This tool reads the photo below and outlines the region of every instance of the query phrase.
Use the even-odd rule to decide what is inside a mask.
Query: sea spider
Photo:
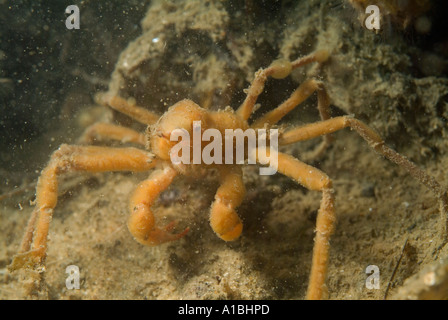
[[[231,241],[240,237],[243,226],[236,210],[242,202],[245,194],[241,165],[236,164],[210,165],[173,165],[170,160],[170,151],[176,142],[171,141],[170,136],[174,129],[181,128],[191,133],[194,121],[201,121],[203,129],[214,128],[224,133],[226,129],[270,128],[316,91],[321,121],[290,129],[280,134],[279,145],[285,145],[326,135],[347,127],[356,131],[377,152],[406,170],[435,193],[441,204],[443,238],[446,239],[447,194],[437,181],[404,157],[386,146],[378,134],[364,123],[351,116],[330,117],[330,101],[322,82],[315,79],[306,80],[281,105],[249,124],[248,120],[269,76],[276,78],[286,78],[292,70],[312,62],[323,63],[328,59],[328,51],[321,50],[291,62],[283,60],[274,61],[268,68],[259,70],[255,75],[242,105],[235,111],[229,108],[219,111],[212,111],[202,108],[190,100],[183,100],[170,107],[161,117],[143,108],[130,104],[122,98],[109,94],[103,95],[102,102],[148,126],[145,135],[118,125],[102,123],[95,124],[87,130],[84,136],[85,141],[100,137],[145,145],[148,151],[132,147],[116,148],[97,146],[63,145],[55,152],[38,180],[36,195],[36,206],[29,221],[19,254],[15,255],[10,270],[26,267],[35,269],[44,266],[49,226],[57,200],[57,176],[65,172],[144,171],[153,170],[149,177],[138,185],[130,201],[130,215],[127,227],[135,239],[141,244],[152,246],[179,239],[187,233],[188,228],[179,234],[173,234],[173,222],[161,229],[156,224],[151,207],[162,191],[166,190],[177,175],[190,173],[196,169],[213,168],[219,173],[220,183],[210,210],[210,224],[215,233],[224,240]],[[285,153],[277,152],[276,157],[279,172],[291,178],[308,189],[322,192],[322,198],[316,221],[313,255],[307,298],[318,299],[325,297],[325,285],[330,245],[329,241],[335,225],[334,192],[331,179],[323,172]],[[322,151],[328,142],[326,138],[317,149]],[[262,158],[257,157],[257,163],[265,163]],[[271,150],[265,149],[267,157]]]

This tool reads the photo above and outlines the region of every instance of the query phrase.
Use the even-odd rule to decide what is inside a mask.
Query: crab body
[[[182,129],[185,134],[183,137],[187,137],[190,141],[182,141],[190,148],[197,148],[199,152],[202,152],[206,145],[210,145],[202,138],[205,131],[209,129],[216,130],[221,138],[218,142],[222,147],[221,154],[225,155],[225,143],[221,140],[226,134],[226,130],[235,130],[240,129],[244,131],[249,128],[248,121],[243,119],[230,108],[223,110],[213,112],[202,108],[191,100],[182,100],[169,108],[159,120],[153,125],[148,127],[147,133],[148,147],[156,156],[166,161],[170,161],[172,148],[178,143],[178,138],[172,136],[173,131]],[[192,157],[196,150],[190,152],[191,158],[189,162],[195,164],[203,164],[202,162],[196,163]],[[195,132],[195,128],[200,129],[199,132]]]

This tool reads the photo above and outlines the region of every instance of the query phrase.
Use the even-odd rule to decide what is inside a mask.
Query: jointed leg
[[[20,268],[24,266],[32,266],[42,264],[45,258],[49,226],[52,218],[53,210],[57,203],[58,189],[57,177],[62,173],[76,171],[94,172],[115,171],[145,171],[154,167],[156,163],[153,160],[152,154],[135,148],[127,148],[117,149],[104,147],[90,146],[76,146],[62,145],[58,150],[54,152],[47,167],[43,170],[37,184],[36,195],[36,206],[29,221],[25,236],[22,241],[21,250],[19,254],[15,256],[10,268],[12,270]]]
[[[256,128],[261,128],[266,125],[271,126],[276,123],[288,113],[295,108],[317,90],[317,97],[318,103],[317,105],[321,120],[326,120],[330,119],[330,100],[326,90],[322,82],[311,79],[301,84],[284,103],[266,114],[252,124],[251,127]],[[322,154],[330,143],[331,139],[330,135],[325,135],[323,140],[308,156],[308,158],[314,159]]]
[[[145,146],[146,142],[145,135],[138,132],[129,128],[112,124],[106,123],[95,123],[86,129],[84,133],[79,140],[80,143],[90,144],[96,140],[115,140],[120,142],[125,143],[129,142]]]
[[[135,240],[144,245],[153,246],[167,242],[176,240],[182,237],[187,233],[189,229],[185,229],[182,233],[176,234],[169,232],[174,225],[174,221],[163,229],[159,229],[156,225],[154,216],[151,210],[152,205],[161,193],[168,188],[177,174],[176,170],[170,167],[157,170],[152,173],[148,179],[140,183],[130,201],[130,208],[131,214],[128,221],[128,228]]]
[[[135,105],[131,105],[128,101],[120,97],[107,94],[103,94],[97,95],[96,99],[99,104],[104,104],[109,106],[113,109],[127,115],[137,121],[144,124],[149,125],[155,123],[160,117],[159,115],[155,114],[144,108]]]
[[[284,116],[295,108],[317,90],[318,92],[318,108],[322,119],[324,120],[329,118],[329,102],[328,97],[322,83],[319,81],[312,79],[304,82],[294,91],[288,99],[279,106],[255,121],[251,126],[253,128],[262,128],[266,125],[271,126],[275,124],[284,117]]]
[[[241,203],[245,195],[245,188],[242,177],[242,172],[240,166],[224,166],[219,168],[220,172],[221,184],[215,196],[215,200],[212,205],[210,213],[210,224],[215,233],[222,239],[226,241],[236,240],[241,234],[243,226],[241,220],[237,214],[236,209]]]
[[[268,76],[271,76],[278,79],[284,78],[289,75],[292,70],[307,64],[314,62],[322,63],[328,59],[328,52],[325,50],[320,50],[309,55],[291,62],[284,60],[276,60],[267,69],[261,69],[256,73],[251,85],[248,90],[246,98],[237,111],[238,115],[242,117],[245,120],[249,119],[250,115],[252,114],[255,103],[258,97],[262,92]]]
[[[310,139],[337,131],[347,127],[354,129],[375,151],[406,170],[415,178],[435,193],[440,203],[442,235],[442,240],[444,244],[447,240],[448,234],[448,197],[447,192],[436,180],[436,179],[417,167],[414,163],[387,146],[382,139],[376,132],[361,121],[350,116],[334,117],[328,120],[310,124],[295,128],[282,134],[279,140],[279,145],[284,145],[296,142]]]
[[[322,191],[322,198],[320,207],[317,215],[312,264],[310,277],[307,294],[307,299],[321,299],[326,297],[326,289],[325,282],[329,256],[330,242],[330,237],[333,232],[336,219],[334,211],[334,194],[332,182],[326,174],[317,169],[298,160],[291,156],[281,153],[277,153],[278,169],[279,172],[289,177],[310,190]],[[272,156],[269,149],[262,152],[257,151],[257,155],[261,155],[266,154],[269,160]],[[266,163],[266,159],[262,159],[257,157],[258,161]]]

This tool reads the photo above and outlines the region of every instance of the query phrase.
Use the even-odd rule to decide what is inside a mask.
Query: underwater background
[[[218,182],[213,173],[202,178],[180,177],[156,203],[156,214],[161,223],[175,219],[181,228],[190,226],[190,233],[181,240],[152,248],[144,247],[133,240],[126,227],[130,194],[147,173],[67,174],[60,178],[60,194],[51,225],[44,286],[38,291],[28,292],[26,271],[11,273],[7,268],[17,251],[33,206],[37,178],[52,154],[62,143],[75,144],[88,126],[98,121],[117,123],[144,132],[145,127],[120,114],[96,103],[95,95],[107,91],[161,114],[177,101],[187,98],[213,110],[239,106],[256,71],[278,58],[293,60],[319,49],[329,50],[330,58],[319,71],[312,65],[297,70],[283,80],[269,79],[260,98],[256,117],[279,105],[307,78],[316,77],[324,83],[330,96],[332,116],[352,114],[376,130],[389,145],[447,186],[448,150],[448,65],[447,6],[444,1],[365,1],[325,0],[243,1],[239,0],[135,1],[0,1],[0,298],[83,299],[303,299],[306,291],[312,254],[315,220],[321,197],[319,192],[307,190],[284,176],[259,176],[257,167],[245,166],[244,173],[247,195],[238,212],[244,222],[243,235],[236,242],[225,242],[216,237],[209,225],[208,214]],[[316,139],[286,147],[282,150],[326,172],[334,181],[338,223],[332,239],[327,283],[329,299],[448,298],[448,246],[440,244],[440,211],[435,196],[400,168],[377,155],[356,133],[347,129],[333,134],[333,143],[320,158],[308,158],[308,153],[321,141]],[[285,127],[318,121],[317,98],[313,95],[280,123]],[[366,26],[365,6],[373,4],[381,8],[380,30],[369,30]],[[80,266],[81,290],[68,290],[65,282],[67,265]],[[375,264],[381,272],[380,289],[367,289],[365,268]],[[80,29],[67,29],[65,9],[70,5],[77,5],[80,12]],[[434,274],[435,282],[425,282],[427,274]]]

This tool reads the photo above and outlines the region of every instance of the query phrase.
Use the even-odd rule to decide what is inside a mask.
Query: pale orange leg
[[[291,95],[288,99],[279,106],[271,111],[267,113],[260,118],[255,121],[251,126],[253,128],[262,128],[266,125],[270,127],[275,124],[280,120],[288,113],[290,112],[317,90],[322,88],[322,83],[314,79],[310,79],[301,84]]]
[[[145,135],[138,132],[132,129],[121,126],[108,123],[101,123],[99,122],[94,124],[87,128],[79,140],[79,143],[91,144],[96,140],[114,140],[119,141],[123,143],[133,143],[145,146],[146,142]]]
[[[318,104],[317,105],[321,120],[325,120],[330,119],[330,100],[322,82],[312,79],[301,84],[291,95],[286,101],[254,122],[251,126],[253,128],[262,128],[266,125],[271,126],[275,124],[282,119],[285,115],[293,110],[313,93],[317,91]],[[320,156],[323,153],[330,143],[331,139],[329,135],[325,135],[321,144],[314,149],[309,156],[309,158],[313,159]]]
[[[237,111],[238,115],[245,120],[248,120],[253,111],[257,98],[262,93],[266,81],[269,76],[279,79],[284,78],[289,75],[292,70],[313,62],[317,62],[321,63],[327,60],[329,53],[325,50],[320,50],[291,62],[284,60],[275,60],[268,68],[259,70],[255,75],[255,77],[248,90],[247,95],[243,103]]]
[[[122,113],[128,116],[141,123],[148,125],[154,124],[160,117],[160,116],[142,107],[135,105],[130,104],[128,101],[120,97],[116,96],[115,96],[108,93],[104,94],[98,94],[96,97],[96,101],[100,104],[107,105],[113,109]]]
[[[43,265],[46,253],[48,232],[54,208],[56,206],[58,193],[58,185],[57,176],[65,172],[81,171],[88,172],[121,171],[147,171],[154,167],[156,163],[151,153],[134,148],[119,148],[121,149],[92,146],[78,146],[62,145],[59,149],[53,153],[48,165],[42,172],[37,184],[36,193],[36,206],[29,221],[25,235],[22,241],[20,253],[14,257],[13,261],[9,268],[13,270],[23,267],[33,267],[37,265]]]
[[[435,178],[429,175],[424,171],[418,167],[411,161],[398,153],[386,145],[380,136],[371,128],[361,121],[356,119],[351,116],[342,116],[319,122],[306,125],[292,129],[282,134],[279,139],[279,145],[284,145],[296,142],[310,139],[337,131],[347,127],[354,129],[376,152],[408,171],[412,176],[431,190],[432,190],[439,200],[441,216],[441,231],[442,243],[446,243],[448,239],[448,199],[447,190],[438,183]]]
[[[159,169],[153,172],[148,179],[139,184],[132,197],[130,203],[130,208],[131,214],[128,221],[128,228],[130,232],[139,243],[149,246],[153,246],[176,240],[186,235],[189,229],[187,228],[182,232],[178,234],[174,234],[170,232],[175,223],[170,224],[163,229],[156,227],[155,219],[151,209],[151,207],[160,194],[162,192],[168,188],[177,174],[176,170],[170,167],[167,167],[163,169]]]
[[[321,299],[326,297],[327,291],[325,284],[329,257],[330,241],[330,237],[333,233],[336,220],[334,209],[334,193],[331,179],[324,173],[316,168],[306,164],[291,156],[286,154],[277,152],[276,155],[271,154],[270,150],[262,149],[261,153],[258,148],[257,153],[257,161],[264,163],[272,157],[277,156],[278,168],[279,172],[291,178],[308,189],[322,192],[322,198],[316,221],[316,224],[312,264],[307,294],[307,299]],[[259,158],[266,153],[267,159]]]
[[[242,231],[243,225],[236,211],[236,209],[241,203],[245,195],[245,188],[242,177],[242,169],[238,166],[224,166],[219,167],[220,175],[220,185],[215,196],[215,199],[211,207],[210,216],[210,224],[215,233],[222,239],[226,241],[232,241],[237,239],[240,235]]]

